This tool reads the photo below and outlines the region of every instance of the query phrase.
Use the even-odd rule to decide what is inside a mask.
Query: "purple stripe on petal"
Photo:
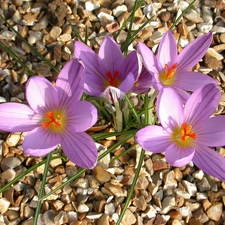
[[[212,147],[223,146],[225,145],[225,116],[216,116],[218,117],[213,117],[208,119],[201,123],[198,123],[196,129],[197,136],[196,141],[198,143],[203,145]]]
[[[42,117],[34,112],[29,106],[22,104],[9,102],[11,103],[6,103],[0,104],[0,122],[1,120],[0,126],[0,130],[11,132],[22,132],[29,131],[33,129],[39,125],[41,123]]]
[[[47,79],[42,77],[36,76],[34,76],[29,79],[26,86],[26,98],[31,108],[36,112],[40,114],[44,114],[46,111],[50,111],[58,106],[58,97],[56,89]]]
[[[184,48],[179,55],[177,59],[178,68],[177,71],[178,73],[189,70],[198,63],[200,59],[202,59],[209,47],[212,41],[213,34],[210,32],[209,33],[201,36],[196,39]]]
[[[83,78],[84,74],[84,69],[77,59],[75,59],[70,61],[62,68],[56,82],[56,86],[58,93],[59,100],[61,107],[67,107],[74,102],[79,101],[83,93],[84,87],[84,82]]]
[[[158,50],[157,59],[158,59],[160,63],[162,68],[165,68],[165,66],[167,63],[169,67],[172,67],[177,61],[177,45],[174,37],[171,31],[169,29],[163,36],[163,37],[160,42]]]
[[[127,74],[126,78],[124,79],[118,88],[119,89],[123,92],[126,93],[130,91],[133,87],[135,82],[135,78],[133,74],[132,73],[128,73],[130,74]]]
[[[69,129],[74,132],[82,132],[88,129],[94,125],[96,123],[97,119],[97,110],[94,105],[86,101],[80,101],[75,103],[69,106],[71,107],[68,109],[68,119],[67,121]]]
[[[138,42],[137,47],[137,51],[141,54],[143,63],[146,69],[152,74],[158,74],[158,64],[157,59],[152,51],[144,44],[140,42]]]
[[[103,41],[99,49],[98,55],[99,57],[99,59],[108,71],[110,71],[112,74],[113,75],[115,71],[121,71],[121,66],[122,66],[124,62],[124,58],[120,48],[118,45],[111,37],[107,36],[106,36]]]
[[[63,151],[68,158],[74,163],[80,167],[84,168],[88,168],[90,169],[96,166],[98,154],[97,149],[93,140],[90,136],[83,132],[81,133],[76,133],[68,131],[62,138],[61,144]]]
[[[157,101],[157,108],[156,108],[159,119],[164,129],[168,130],[169,131],[173,130],[179,126],[183,123],[183,105],[181,99],[174,89],[172,88],[167,87],[160,90]]]
[[[176,145],[176,144],[172,144],[166,149],[165,156],[168,163],[175,167],[181,167],[189,163],[192,159],[195,153],[195,149],[190,147],[182,147]]]
[[[158,153],[164,152],[172,142],[171,139],[170,134],[164,130],[163,129],[162,127],[153,125],[152,126],[148,126],[140,130],[136,133],[136,140],[139,145],[144,149],[151,152]]]
[[[211,84],[210,83],[217,85],[218,84],[215,79],[214,79],[207,75],[201,73],[195,72],[183,72],[179,74],[177,74],[175,83],[173,84],[173,88],[174,86],[181,89],[190,91],[194,91],[199,88],[207,84]]]
[[[197,89],[191,96],[186,103],[184,111],[184,115],[185,121],[193,126],[198,123],[207,119],[214,113],[216,108],[217,108],[220,98],[220,92],[218,88],[213,84],[207,84],[201,88]]]
[[[99,58],[93,50],[83,43],[79,41],[77,41],[75,42],[74,51],[74,57],[80,59],[82,59],[81,60],[85,66],[85,72],[91,74],[95,75],[100,76],[101,73],[98,64],[98,58]]]
[[[209,175],[217,178],[223,181],[225,181],[225,158],[221,155],[212,149],[209,148],[203,145],[199,145],[196,149],[195,154],[192,160],[197,167]]]
[[[59,134],[48,131],[50,130],[45,130],[41,127],[37,127],[28,133],[25,138],[22,145],[23,148],[25,153],[30,155],[33,156],[43,156],[54,150],[58,145],[60,143],[60,139],[61,139]]]

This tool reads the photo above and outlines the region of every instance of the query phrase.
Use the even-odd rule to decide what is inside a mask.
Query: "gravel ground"
[[[167,164],[163,154],[146,154],[144,162],[132,199],[121,224],[126,225],[134,224],[139,225],[181,225],[185,224],[194,225],[219,225],[225,224],[225,183],[213,178],[207,180],[202,171],[195,167],[192,163],[182,168],[174,168]],[[105,35],[112,35],[116,32],[132,10],[134,4],[134,0],[92,0],[88,1],[64,0],[51,1],[47,0],[0,0],[0,15],[4,15],[7,20],[30,44],[56,67],[59,71],[65,63],[73,57],[73,45],[75,36],[68,21],[75,27],[83,39],[87,30],[88,38],[88,45],[97,50]],[[140,151],[138,147],[112,163],[109,163],[110,158],[119,154],[135,142],[132,138],[123,145],[119,147],[99,163],[94,170],[88,170],[79,178],[47,198],[43,202],[38,224],[57,225],[65,224],[74,225],[82,224],[113,225],[117,220],[133,179]],[[221,89],[221,101],[216,114],[224,114],[225,98],[224,90],[225,82],[224,68],[225,32],[225,0],[197,0],[194,7],[187,12],[173,31],[180,50],[197,37],[210,31],[214,34],[211,46],[204,58],[194,69],[214,77],[218,82]],[[4,192],[0,194],[0,225],[8,224],[13,225],[31,225],[36,208],[44,166],[40,166]],[[149,18],[154,16],[153,20],[140,32],[138,37],[128,49],[132,50],[136,45],[137,41],[145,42],[149,47],[155,49],[164,33],[187,6],[188,1],[170,0],[146,0],[142,7],[136,11],[133,29],[137,29]],[[21,146],[25,133],[9,133],[0,132],[0,186],[3,186],[31,166],[41,162],[42,158],[32,157],[23,154]],[[0,101],[12,101],[25,102],[24,88],[29,74],[0,47]],[[35,74],[46,77],[54,83],[58,74],[42,61],[8,28],[2,19],[0,19],[0,41],[10,48]],[[45,192],[49,192],[74,175],[78,169],[73,163],[56,159],[51,162]],[[121,137],[113,138],[102,141],[98,144],[100,154],[118,141]],[[123,44],[127,34],[126,26],[117,39],[118,44]],[[225,149],[223,147],[215,149],[221,154],[225,156]],[[109,125],[104,132],[113,132]]]

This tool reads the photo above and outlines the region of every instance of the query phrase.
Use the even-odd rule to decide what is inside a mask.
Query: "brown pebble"
[[[160,19],[165,22],[169,21],[171,17],[171,12],[167,12],[169,11],[165,12],[160,15]]]

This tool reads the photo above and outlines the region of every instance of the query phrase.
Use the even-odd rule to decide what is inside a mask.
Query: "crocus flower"
[[[211,83],[217,84],[214,79],[202,73],[189,71],[193,67],[197,64],[199,60],[203,57],[210,45],[212,40],[212,33],[210,32],[206,34],[199,37],[184,48],[178,56],[177,45],[175,39],[169,29],[164,35],[159,45],[157,56],[155,56],[151,50],[143,43],[138,43],[137,48],[138,52],[142,55],[143,59],[143,63],[147,70],[153,75],[152,84],[154,88],[160,91],[164,87],[170,87],[174,88],[177,92],[185,101],[188,99],[189,95],[185,90],[189,91],[193,91],[201,87],[206,84]]]
[[[59,75],[55,87],[46,79],[42,77],[36,76],[29,79],[26,86],[26,98],[29,105],[9,102],[0,105],[0,130],[11,132],[24,132],[29,131],[24,140],[22,146],[25,153],[34,156],[43,156],[52,151],[60,144],[66,156],[73,162],[79,166],[85,168],[91,168],[95,166],[97,158],[97,150],[93,139],[87,134],[84,131],[93,126],[97,119],[97,110],[91,103],[84,101],[79,101],[83,93],[83,77],[84,67],[76,60],[72,60],[64,66]]]
[[[165,151],[166,160],[173,166],[180,167],[186,165],[192,160],[196,166],[208,174],[225,181],[225,159],[218,153],[210,148],[211,147],[223,146],[225,143],[225,116],[210,117],[217,107],[220,99],[220,92],[214,84],[208,84],[198,89],[189,98],[184,108],[181,99],[175,91],[174,89],[168,87],[163,89],[159,94],[159,99],[156,110],[161,124],[161,126],[154,125],[145,127],[137,132],[136,137],[137,142],[146,150],[156,153],[160,153]]]
[[[84,81],[85,85],[84,84],[85,89],[84,92],[92,96],[100,96],[106,98],[110,101],[113,102],[124,97],[125,94],[130,91],[134,84],[138,75],[138,62],[137,53],[134,51],[127,55],[125,59],[124,58],[120,48],[116,42],[110,37],[106,36],[103,41],[99,49],[98,55],[90,48],[80,41],[76,41],[75,44],[74,57],[79,59],[83,62],[85,69]],[[114,95],[113,99],[110,98]]]

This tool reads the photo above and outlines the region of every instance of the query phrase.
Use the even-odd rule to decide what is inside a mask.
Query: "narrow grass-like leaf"
[[[29,44],[27,40],[21,36],[19,32],[14,29],[12,25],[8,23],[6,19],[1,15],[0,16],[5,22],[8,27],[16,34],[18,38],[22,41],[29,47],[31,51],[43,61],[53,70],[58,73],[59,73],[59,70],[53,65],[52,65],[50,61],[49,61],[36,50],[33,46]]]
[[[37,205],[34,217],[34,223],[32,224],[37,225],[38,217],[39,216],[42,203],[40,200],[43,196],[44,194],[44,189],[46,184],[47,176],[49,169],[50,164],[52,157],[52,153],[49,153],[47,156],[44,172],[42,179],[41,186],[38,198],[39,202],[38,200]]]
[[[193,7],[193,6],[196,1],[197,0],[193,0],[189,5],[182,13],[174,22],[170,28],[171,31],[179,22],[183,16],[189,9]]]
[[[14,179],[10,181],[5,185],[1,188],[0,189],[0,193],[2,193],[17,182],[21,179],[25,177],[28,174],[33,171],[40,166],[46,163],[46,159],[43,160],[37,164],[36,164],[33,166],[29,168],[15,177]],[[60,158],[64,160],[66,160],[66,158],[62,156],[55,156],[57,157],[52,157],[52,160]]]
[[[0,46],[14,59],[27,71],[29,75],[33,76],[36,74],[28,68],[17,55],[8,48],[4,43],[0,41]]]
[[[53,190],[38,200],[41,201],[45,199],[56,192],[57,191],[61,189],[68,184],[74,180],[80,177],[87,169],[82,169],[80,170],[72,177],[59,186],[57,187]],[[115,149],[122,144],[127,140],[134,136],[134,134],[129,134],[131,135],[128,135],[124,138],[116,143],[103,153],[99,156],[98,160],[100,160],[110,153]]]
[[[86,44],[86,40],[83,40],[79,33],[70,22],[69,20],[69,25],[71,26],[72,30],[78,39],[80,41],[84,43],[85,44]]]

